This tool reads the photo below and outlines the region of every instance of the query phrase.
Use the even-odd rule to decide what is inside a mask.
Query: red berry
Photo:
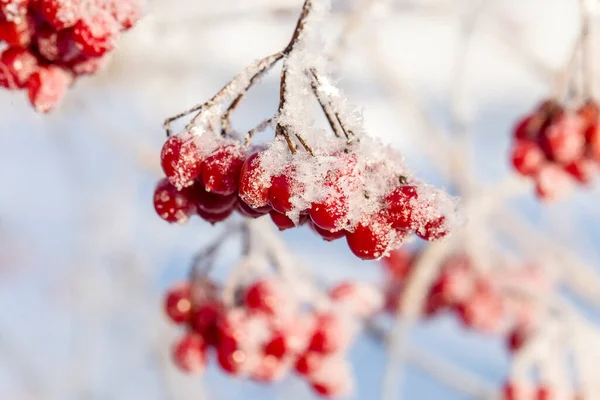
[[[414,216],[414,210],[418,196],[417,191],[415,186],[406,185],[399,186],[387,196],[385,202],[390,221],[394,229],[403,230],[413,230],[417,228]]]
[[[154,193],[154,206],[157,213],[164,220],[171,223],[183,223],[187,221],[191,215],[193,215],[196,210],[194,206],[189,199],[185,192],[178,191],[167,179],[163,179],[158,184]]]
[[[188,333],[176,344],[173,350],[173,357],[176,365],[183,371],[187,373],[198,373],[203,371],[206,365],[206,344],[201,336],[193,333]]]
[[[231,375],[236,375],[240,373],[244,368],[247,360],[247,356],[245,352],[239,349],[230,350],[220,345],[217,351],[217,356],[218,362],[221,368],[227,373]]]
[[[28,11],[28,7],[30,0],[0,0],[0,19],[4,19],[8,21],[12,21],[18,18],[26,16]]]
[[[506,343],[509,351],[515,352],[521,349],[526,342],[528,338],[529,334],[525,329],[519,328],[515,328],[508,335]]]
[[[200,210],[210,214],[218,214],[227,212],[235,207],[238,197],[234,194],[228,195],[226,196],[206,191],[201,183],[196,181],[188,190],[190,199],[196,206]]]
[[[103,55],[114,48],[118,32],[118,24],[110,14],[99,9],[90,13],[86,13],[82,19],[77,22],[73,28],[73,39],[79,46],[83,54],[94,57],[98,57]]]
[[[312,230],[319,235],[326,241],[333,241],[341,238],[345,236],[346,235],[346,231],[342,229],[334,232],[323,229],[311,222],[310,224],[309,224]]]
[[[191,287],[189,283],[185,282],[176,285],[169,289],[165,298],[165,310],[169,318],[176,324],[181,324],[188,321],[192,312],[192,308]]]
[[[555,399],[555,397],[551,388],[545,386],[541,386],[537,388],[536,393],[535,400],[551,400]]]
[[[266,173],[260,163],[260,153],[253,153],[244,163],[240,172],[239,189],[239,197],[247,204],[251,207],[255,208],[267,206],[269,201],[269,196],[270,178]]]
[[[239,178],[240,173],[245,160],[245,152],[239,143],[235,145],[228,145],[219,147],[209,156],[205,159],[202,176],[206,191],[224,195],[230,195],[236,192],[238,188]]]
[[[281,359],[287,354],[288,350],[287,342],[286,337],[282,332],[277,332],[264,346],[263,352],[264,350],[265,355],[273,357],[277,359]]]
[[[346,343],[346,336],[347,332],[340,319],[335,314],[329,313],[328,314],[318,315],[316,321],[316,328],[312,336],[309,346],[310,351],[325,355],[340,351]]]
[[[164,144],[161,151],[161,165],[166,176],[173,185],[179,188],[191,185],[196,177],[202,172],[203,162],[203,158],[199,151],[195,136],[186,133],[170,137]]]
[[[333,195],[328,197],[323,201],[316,203],[312,203],[311,207],[308,213],[313,223],[318,227],[326,231],[338,231],[345,225],[349,209],[347,202],[347,197],[341,193],[337,192]]]
[[[67,71],[55,66],[47,66],[40,68],[31,75],[27,83],[28,93],[30,102],[37,111],[43,113],[47,113],[53,110],[62,99],[66,93],[72,81],[72,77]]]
[[[281,289],[276,282],[270,279],[264,279],[254,283],[245,290],[244,302],[247,308],[252,311],[264,313],[270,315],[275,315],[282,303],[282,298],[283,298]]]
[[[568,163],[576,160],[583,156],[585,141],[585,121],[579,115],[568,113],[563,113],[556,117],[545,130],[541,138],[541,144],[548,157],[553,160],[560,163]]]
[[[543,166],[535,177],[536,181],[536,195],[542,200],[551,201],[563,196],[568,192],[571,186],[571,180],[565,171],[557,165],[553,164],[547,164]]]
[[[57,30],[60,30],[74,26],[80,18],[82,14],[81,4],[81,0],[37,0],[36,9],[45,20],[48,23]]]
[[[448,235],[449,231],[446,222],[446,216],[440,216],[429,221],[422,227],[417,230],[416,233],[420,238],[429,241],[437,241],[442,239]]]
[[[2,19],[0,15],[0,42],[3,41],[10,47],[15,47],[26,48],[30,44],[34,34],[34,25],[32,19],[27,16],[20,16],[11,20]]]
[[[320,382],[319,383],[313,382],[311,385],[314,391],[323,397],[334,397],[336,394],[334,386],[326,383]]]
[[[532,139],[536,137],[538,133],[534,126],[535,124],[534,119],[537,116],[533,115],[527,115],[518,122],[515,126],[513,132],[515,139]]]
[[[380,258],[385,254],[391,241],[392,228],[388,221],[381,215],[375,215],[364,218],[363,221],[359,222],[353,231],[346,234],[347,243],[351,251],[358,257],[364,260],[371,260]]]
[[[223,308],[221,304],[213,301],[202,305],[196,308],[191,315],[190,324],[193,330],[204,338],[207,343],[213,346],[217,346],[219,339],[219,335],[218,320],[223,311]]]
[[[281,232],[282,231],[293,228],[296,226],[294,222],[288,217],[284,214],[278,212],[274,210],[270,210],[269,214],[273,222],[278,228]]]
[[[216,213],[210,212],[205,211],[199,208],[197,210],[197,214],[204,220],[209,223],[213,225],[223,221],[230,217],[235,209],[236,208],[232,207],[224,211]]]
[[[36,33],[36,47],[40,55],[49,62],[62,62],[66,63],[74,59],[79,55],[79,51],[72,39],[72,32],[69,30],[55,31],[48,27],[38,30]]]
[[[586,133],[587,150],[591,158],[596,162],[600,162],[600,124],[594,124],[589,127]]]
[[[294,196],[295,187],[294,187],[295,183],[286,172],[280,175],[274,176],[271,180],[271,186],[269,190],[269,200],[271,205],[274,210],[280,213],[285,213],[292,210],[293,206],[290,199]]]
[[[319,353],[309,351],[305,353],[296,360],[295,367],[296,372],[301,375],[309,377],[313,375],[319,369],[323,362],[324,356]]]
[[[567,173],[580,183],[585,185],[591,183],[593,176],[597,169],[596,166],[592,160],[585,158],[583,158],[566,165],[564,169]]]
[[[512,150],[512,163],[516,170],[521,174],[526,176],[537,173],[545,161],[545,157],[543,152],[539,146],[533,141],[521,139],[516,142]]]
[[[10,89],[22,88],[25,87],[30,77],[38,69],[38,62],[36,57],[28,50],[17,48],[9,48],[2,53],[0,57],[0,86]]]

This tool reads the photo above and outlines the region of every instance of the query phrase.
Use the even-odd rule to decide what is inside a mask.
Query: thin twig
[[[312,156],[314,156],[313,150],[311,148],[306,142],[304,138],[300,135],[299,134],[295,134],[295,136],[307,152]]]
[[[244,140],[244,144],[246,145],[250,144],[252,138],[255,134],[259,132],[263,132],[266,128],[273,124],[275,117],[272,117],[265,120],[258,125],[247,133]]]
[[[339,126],[346,139],[349,144],[351,141],[350,135],[352,132],[346,129],[342,121],[338,111],[336,111],[334,106],[330,99],[323,99],[320,94],[322,90],[323,85],[321,76],[318,73],[315,68],[311,68],[310,71],[312,81],[311,85],[316,96],[324,111],[332,129],[337,136],[341,136],[336,132],[336,127]],[[326,108],[322,107],[325,100],[327,103]],[[333,117],[337,123],[333,122]]]

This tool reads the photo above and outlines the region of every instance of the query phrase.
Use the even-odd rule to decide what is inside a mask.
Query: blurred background
[[[0,298],[0,398],[4,400],[155,399],[311,399],[315,395],[294,376],[269,386],[228,378],[212,363],[203,377],[184,377],[170,362],[170,348],[179,331],[168,323],[161,308],[165,288],[186,276],[191,256],[222,229],[195,218],[184,226],[166,224],[153,212],[152,195],[160,174],[159,152],[164,139],[162,119],[209,98],[246,65],[287,45],[303,1],[299,0],[150,0],[145,18],[121,39],[108,67],[92,77],[79,80],[59,109],[50,115],[36,115],[22,94],[0,91]],[[475,238],[490,240],[481,246],[511,247],[519,259],[551,260],[552,268],[573,283],[560,286],[558,294],[573,304],[592,323],[599,323],[600,287],[597,280],[600,233],[597,187],[576,190],[566,201],[540,205],[530,184],[515,179],[507,157],[514,122],[555,90],[556,75],[565,65],[579,31],[579,3],[575,0],[334,0],[330,26],[332,47],[338,51],[332,70],[349,99],[363,109],[368,132],[394,145],[406,157],[408,166],[427,181],[460,194],[455,181],[466,182],[471,196],[491,188],[501,188],[495,207],[516,217],[524,227],[514,234],[495,234],[494,215],[481,219],[466,213]],[[501,338],[465,330],[452,315],[443,315],[414,325],[409,340],[413,352],[397,388],[402,399],[474,399],[441,379],[439,372],[447,368],[489,390],[502,386],[511,361]],[[303,227],[281,234],[297,256],[326,282],[336,282],[346,277],[376,282],[383,278],[379,263],[359,261],[343,242],[325,243]],[[355,399],[379,399],[390,351],[368,335],[359,337],[350,353],[356,382]],[[233,118],[235,128],[248,130],[277,110],[279,91],[277,70],[253,90]],[[236,257],[229,250],[220,256],[216,276],[223,276]],[[556,258],[548,249],[561,249],[562,258]],[[437,368],[428,367],[432,357]]]

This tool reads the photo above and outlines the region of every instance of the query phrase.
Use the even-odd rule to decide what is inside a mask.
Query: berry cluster
[[[452,311],[466,327],[482,332],[503,334],[507,336],[507,347],[512,351],[517,351],[532,331],[537,321],[534,308],[531,303],[523,299],[504,296],[499,286],[529,285],[528,287],[548,286],[539,268],[532,266],[526,266],[517,270],[485,273],[476,270],[472,260],[464,254],[457,253],[447,257],[439,267],[439,274],[429,290],[422,312],[425,317],[431,317],[443,311]],[[410,273],[419,256],[419,252],[395,251],[388,257],[383,259],[383,264],[390,278],[386,292],[386,307],[390,312],[397,309],[406,276]]]
[[[141,0],[0,0],[0,45],[3,41],[7,47],[0,55],[0,86],[10,90],[26,90],[32,105],[39,112],[50,112],[62,98],[76,77],[95,73],[103,64],[106,56],[115,46],[121,32],[132,28],[137,22],[141,13]]]
[[[200,284],[181,283],[169,290],[165,302],[166,312],[172,322],[186,326],[186,332],[173,348],[173,360],[179,368],[188,373],[198,373],[203,371],[210,357],[214,357],[221,369],[227,374],[265,383],[281,380],[291,369],[308,382],[315,392],[327,398],[347,394],[351,389],[352,381],[348,362],[344,359],[344,352],[351,342],[355,326],[354,321],[357,317],[363,317],[377,310],[381,304],[379,293],[371,288],[351,283],[342,284],[332,289],[328,297],[330,303],[328,309],[317,309],[290,298],[289,292],[281,280],[274,278],[263,278],[237,290],[235,304],[227,306],[219,297],[216,285],[204,282]]]
[[[314,231],[328,241],[344,237],[353,253],[363,259],[377,259],[398,247],[413,233],[425,240],[438,240],[448,235],[455,204],[445,193],[421,182],[406,176],[401,157],[394,151],[369,138],[353,143],[332,142],[323,144],[308,153],[290,152],[284,139],[278,138],[260,147],[243,145],[238,140],[205,131],[198,134],[187,132],[172,136],[165,142],[161,154],[161,163],[167,179],[158,185],[154,198],[155,208],[161,217],[170,222],[184,222],[194,213],[213,223],[226,219],[236,208],[244,217],[255,218],[268,214],[279,229],[284,230],[309,222]]]
[[[563,106],[554,100],[546,100],[534,112],[524,117],[516,126],[514,130],[514,142],[511,155],[514,168],[523,176],[530,176],[535,180],[537,196],[542,199],[552,200],[560,196],[573,181],[585,185],[591,182],[600,162],[600,134],[598,121],[600,109],[594,101],[588,101],[575,110]]]
[[[568,400],[584,400],[584,396],[577,394],[572,394],[570,395],[563,393],[560,396],[555,389],[550,385],[540,384],[535,387],[531,387],[522,383],[512,382],[510,381],[505,383],[501,400],[557,400],[561,399]]]

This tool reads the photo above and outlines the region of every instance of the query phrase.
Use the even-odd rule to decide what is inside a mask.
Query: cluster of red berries
[[[540,269],[532,266],[508,271],[497,271],[485,273],[476,270],[472,260],[466,255],[457,253],[446,257],[440,266],[440,271],[429,291],[422,312],[425,317],[431,317],[445,310],[454,312],[466,327],[482,332],[507,335],[507,347],[512,351],[518,350],[532,331],[537,320],[535,308],[525,299],[504,296],[499,289],[500,285],[526,285],[530,288],[546,285]],[[395,311],[399,305],[399,301],[406,276],[410,273],[420,253],[400,250],[391,253],[390,257],[383,258],[383,264],[390,278],[386,292],[386,308],[390,311]]]
[[[536,193],[539,198],[551,200],[561,196],[565,190],[574,181],[585,185],[591,182],[600,162],[600,142],[599,117],[600,109],[594,101],[588,101],[576,109],[568,109],[554,100],[547,100],[537,107],[534,112],[524,117],[516,126],[514,130],[514,143],[512,149],[512,162],[514,167],[521,175],[533,177],[536,184]]]
[[[506,400],[580,400],[584,400],[583,396],[579,394],[571,394],[570,396],[567,394],[558,395],[557,390],[550,385],[541,384],[534,387],[530,387],[521,383],[513,382],[509,381],[504,384],[501,400]]]
[[[351,390],[352,380],[348,364],[343,354],[353,338],[353,319],[374,311],[382,302],[377,300],[377,293],[356,284],[343,284],[336,287],[329,293],[330,307],[326,310],[306,309],[306,305],[291,299],[282,281],[274,278],[264,278],[256,281],[240,289],[235,297],[236,304],[228,306],[219,298],[217,286],[212,283],[192,284],[187,282],[179,284],[168,291],[165,302],[166,313],[172,321],[186,327],[186,332],[173,348],[174,363],[186,373],[198,373],[203,371],[210,357],[214,357],[223,371],[229,375],[246,378],[265,383],[281,380],[287,372],[293,370],[310,384],[314,391],[326,398],[345,394]]]
[[[50,112],[62,98],[76,77],[95,73],[103,64],[106,54],[114,48],[121,32],[132,28],[137,22],[142,11],[140,0],[0,0],[0,45],[4,42],[7,47],[0,55],[0,86],[12,90],[27,90],[30,102],[38,112]]]
[[[212,223],[226,219],[236,208],[244,217],[255,218],[268,214],[279,229],[284,230],[309,222],[316,233],[329,241],[345,237],[352,252],[362,259],[377,259],[398,247],[413,233],[426,240],[439,240],[449,233],[454,205],[445,193],[398,173],[402,168],[400,156],[390,151],[381,154],[389,158],[368,156],[359,143],[341,148],[316,150],[311,154],[290,153],[283,140],[275,140],[262,147],[245,146],[236,140],[215,135],[207,132],[199,136],[187,132],[170,137],[164,145],[161,154],[161,163],[167,179],[158,185],[154,198],[155,208],[160,216],[170,222],[183,222],[196,213]]]

